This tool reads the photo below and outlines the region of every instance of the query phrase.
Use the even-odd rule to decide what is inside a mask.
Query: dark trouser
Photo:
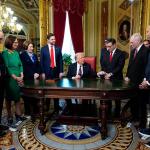
[[[46,75],[46,80],[54,80],[59,78],[59,74],[57,68],[57,67],[53,68],[54,69],[50,68],[49,73],[49,74]],[[57,113],[60,109],[59,103],[59,99],[57,98],[55,98],[54,101],[54,111],[57,111]],[[46,99],[46,111],[49,111],[50,100],[48,99]]]
[[[30,115],[37,114],[39,110],[38,107],[37,103],[38,105],[38,99],[29,97],[23,96],[24,104],[25,111],[25,115]]]
[[[130,99],[126,105],[125,106],[123,110],[125,112],[130,106],[132,116],[132,120],[134,121],[138,121],[140,122],[140,126],[141,128],[145,128],[146,124],[146,120],[147,114],[146,104],[148,99],[148,91],[140,90],[139,90],[136,96]]]
[[[0,122],[1,124],[2,111],[3,107],[4,95],[4,86],[3,88],[4,83],[0,78]]]
[[[60,109],[59,103],[59,99],[57,98],[55,98],[54,101],[54,111],[58,112]],[[46,107],[46,111],[49,111],[50,101],[50,100],[51,99],[47,98],[45,103]]]

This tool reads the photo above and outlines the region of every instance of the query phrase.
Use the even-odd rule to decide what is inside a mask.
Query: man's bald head
[[[0,44],[3,43],[4,38],[4,34],[1,30],[0,32]]]

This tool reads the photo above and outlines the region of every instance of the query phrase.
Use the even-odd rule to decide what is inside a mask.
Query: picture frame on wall
[[[129,42],[130,34],[131,27],[130,18],[126,16],[124,17],[119,21],[118,26],[118,38],[120,43],[124,45],[125,45]]]

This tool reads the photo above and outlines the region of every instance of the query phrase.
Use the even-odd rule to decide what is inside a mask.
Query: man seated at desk
[[[91,65],[85,62],[84,61],[84,53],[76,53],[75,57],[76,61],[76,62],[70,65],[68,69],[67,76],[69,78],[76,79],[85,78],[89,78],[96,77],[96,72],[92,70]]]

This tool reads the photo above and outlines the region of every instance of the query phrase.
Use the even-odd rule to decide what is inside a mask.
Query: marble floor
[[[121,126],[119,122],[109,123],[108,126],[108,137],[104,140],[102,140],[101,135],[101,126],[100,124],[88,125],[70,125],[62,124],[58,122],[54,119],[50,119],[47,123],[47,132],[43,135],[42,136],[38,128],[39,121],[38,119],[34,122],[33,122],[29,119],[27,119],[17,126],[17,131],[15,132],[8,131],[5,136],[1,137],[0,138],[0,149],[5,150],[127,150],[148,150],[140,140],[136,129],[132,124],[128,124],[128,126],[122,127]],[[4,105],[3,116],[3,122],[4,124],[8,123],[6,118],[7,114]],[[62,103],[59,105],[63,105],[63,101]],[[148,119],[150,118],[149,116]]]

